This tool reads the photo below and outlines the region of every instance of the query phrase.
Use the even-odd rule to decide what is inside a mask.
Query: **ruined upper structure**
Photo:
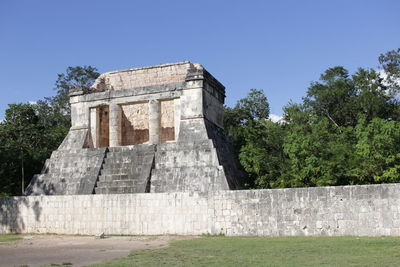
[[[35,176],[28,188],[28,194],[72,194],[195,191],[206,192],[210,190],[238,189],[240,173],[236,167],[229,145],[223,132],[223,107],[225,95],[225,87],[219,82],[199,64],[188,62],[182,62],[106,73],[99,76],[90,88],[75,87],[70,89],[71,116],[72,126],[68,134],[60,146],[46,162],[41,174]]]

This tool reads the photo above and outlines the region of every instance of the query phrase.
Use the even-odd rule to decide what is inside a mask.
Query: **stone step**
[[[121,157],[105,158],[104,160],[104,164],[124,164],[139,165],[146,162],[144,161],[149,158],[149,156],[145,156],[135,157],[123,156],[125,157]]]
[[[136,166],[130,166],[126,168],[108,168],[107,166],[103,166],[103,169],[100,171],[101,175],[123,174],[130,174],[134,175],[138,174],[142,171],[144,167],[140,165]]]
[[[111,194],[134,193],[144,193],[146,189],[147,179],[149,177],[154,156],[155,145],[138,145],[140,146],[116,147],[110,148],[105,157],[103,163],[99,178],[97,182],[95,190],[96,194]]]
[[[118,152],[108,152],[106,156],[107,158],[111,157],[122,156],[127,156],[131,157],[134,156],[149,155],[154,154],[154,151],[122,151]]]
[[[205,165],[203,166],[184,166],[178,167],[180,166],[174,167],[168,167],[160,169],[156,168],[152,170],[152,176],[154,175],[165,174],[167,175],[173,173],[186,174],[190,173],[195,174],[199,172],[199,171],[204,172],[210,172],[219,171],[223,170],[223,167],[218,165],[219,166],[211,165]]]
[[[113,180],[115,181],[99,182],[97,183],[97,187],[133,187],[138,184],[139,184],[138,181],[132,180]]]
[[[155,145],[143,144],[138,144],[140,145],[129,146],[111,147],[108,148],[109,153],[116,152],[133,152],[135,153],[144,151],[144,152],[148,151],[149,152],[154,152],[155,148]]]
[[[134,187],[98,187],[96,188],[95,189],[95,193],[98,194],[122,194],[137,193]]]
[[[128,168],[123,168],[125,169],[119,168],[107,168],[105,165],[102,170],[100,172],[101,175],[110,175],[117,174],[115,175],[124,174],[128,174],[133,172]]]
[[[100,175],[99,177],[99,181],[103,182],[107,182],[117,180],[132,180],[131,176],[130,176],[127,174],[108,174],[106,175]]]
[[[121,157],[119,158],[105,158],[104,160],[104,164],[102,165],[115,164],[119,164],[136,165],[142,165],[147,163],[148,158],[152,158],[150,157],[131,158],[127,157]]]
[[[132,167],[133,165],[134,164],[130,162],[126,162],[116,163],[112,161],[107,161],[109,162],[104,162],[103,167],[103,169],[127,169]]]
[[[121,164],[129,163],[133,163],[138,161],[140,159],[136,156],[119,156],[117,157],[106,157],[104,160],[105,163],[123,163]]]

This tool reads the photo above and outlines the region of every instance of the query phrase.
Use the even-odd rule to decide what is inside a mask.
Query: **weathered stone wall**
[[[223,110],[223,106],[218,98],[216,98],[213,94],[206,90],[203,93],[203,104],[204,116],[210,121],[218,126],[218,127],[223,128],[223,116],[224,112]],[[207,86],[208,89],[211,86]]]
[[[208,233],[212,234],[278,236],[305,235],[359,235],[376,236],[385,235],[400,236],[400,184],[332,187],[267,190],[225,191],[210,192],[208,195],[188,192],[149,194],[89,195],[54,196],[39,196],[0,198],[0,233],[14,232],[29,233],[93,234],[101,232],[108,234],[143,234],[147,235],[168,234],[179,234],[188,235]]]
[[[188,70],[191,66],[191,63],[187,62],[183,62],[179,63],[169,64],[139,68],[110,72],[102,74],[96,81],[93,87],[102,90],[119,90],[123,89],[159,85],[185,81]]]
[[[50,195],[60,195],[67,194],[71,195],[80,194],[92,194],[106,153],[106,148],[93,148],[89,149],[61,150],[54,151],[49,159],[47,159],[43,168],[42,173],[33,176],[32,181],[26,189],[26,193],[29,195],[39,195],[43,194]]]

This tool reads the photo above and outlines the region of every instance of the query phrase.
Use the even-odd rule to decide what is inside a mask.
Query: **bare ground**
[[[106,260],[128,256],[132,250],[155,249],[167,246],[171,241],[178,240],[189,239],[194,237],[170,236],[115,236],[99,239],[92,236],[73,236],[51,235],[34,235],[30,236],[23,236],[23,240],[4,244],[0,244],[0,266],[17,266],[26,265],[30,267],[37,266],[55,264],[70,263],[74,266],[82,266],[102,262]]]

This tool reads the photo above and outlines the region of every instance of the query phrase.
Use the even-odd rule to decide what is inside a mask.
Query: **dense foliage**
[[[74,85],[79,85],[86,86],[94,82],[94,80],[99,74],[95,68],[88,66],[82,67],[78,66],[68,68],[65,74],[58,74],[55,89],[57,92],[56,96],[41,100],[34,104],[10,104],[6,112],[4,120],[0,124],[0,195],[20,195],[28,184],[33,175],[40,172],[45,160],[50,157],[51,152],[57,148],[67,133],[70,126],[70,114],[68,91],[69,86]]]
[[[399,100],[400,84],[400,49],[383,54],[379,58],[383,73],[370,69],[359,68],[357,72],[350,76],[347,70],[340,66],[328,69],[321,76],[319,81],[311,84],[302,103],[289,103],[284,109],[283,121],[273,122],[268,119],[268,101],[261,90],[252,89],[247,98],[240,100],[234,108],[226,108],[225,126],[227,134],[233,143],[238,158],[247,175],[246,185],[250,188],[264,188],[366,184],[400,182],[400,104]],[[251,117],[247,114],[263,114]]]

